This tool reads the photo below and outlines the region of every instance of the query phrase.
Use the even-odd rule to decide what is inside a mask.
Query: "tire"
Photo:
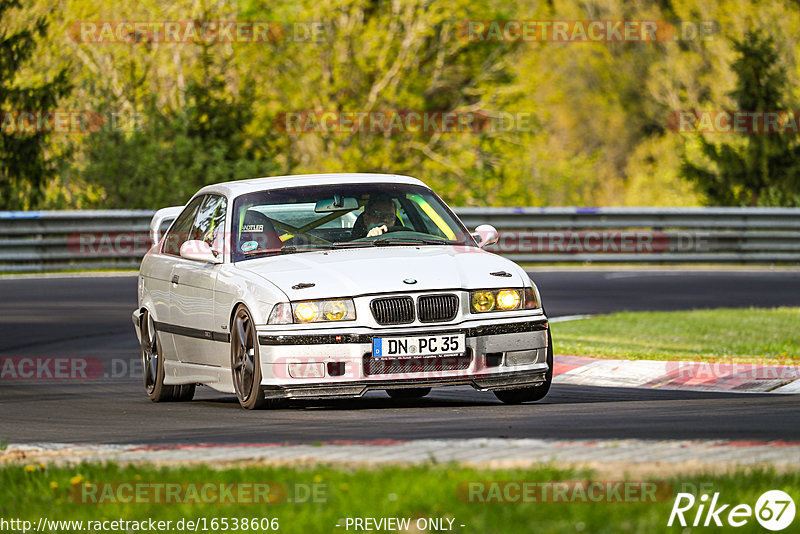
[[[234,387],[238,401],[243,408],[251,410],[264,408],[268,405],[260,386],[261,380],[260,357],[256,330],[249,312],[245,306],[241,305],[235,311],[231,327],[231,370]]]
[[[174,400],[176,395],[176,386],[164,385],[164,365],[162,347],[152,317],[147,309],[141,316],[141,351],[144,386],[147,396],[154,402],[166,402]]]
[[[546,361],[548,365],[548,370],[545,375],[545,382],[541,385],[523,388],[495,391],[494,394],[499,400],[506,404],[518,404],[542,400],[548,393],[552,383],[553,373],[553,352],[552,339],[549,327],[547,333],[547,341],[548,345]]]
[[[393,389],[386,390],[387,395],[394,399],[415,399],[422,398],[429,394],[432,388],[428,387],[426,388],[415,388]]]
[[[196,384],[182,384],[184,385],[173,386],[175,389],[175,401],[184,402],[190,401],[193,399],[196,389]]]

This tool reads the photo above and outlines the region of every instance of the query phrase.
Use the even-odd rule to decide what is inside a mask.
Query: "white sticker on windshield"
[[[244,252],[248,252],[254,250],[259,247],[258,246],[258,242],[256,241],[250,241],[243,243],[241,246],[241,250]]]

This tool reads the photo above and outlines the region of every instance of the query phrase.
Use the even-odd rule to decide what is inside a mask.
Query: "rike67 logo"
[[[698,500],[692,493],[678,493],[668,520],[667,526],[679,525],[683,527],[691,526],[696,527],[721,526],[740,527],[746,525],[755,517],[756,521],[764,528],[772,531],[780,531],[786,529],[794,520],[796,511],[794,501],[787,493],[780,490],[771,490],[762,494],[757,500],[753,508],[748,504],[740,504],[734,505],[722,502],[719,492],[715,492],[710,498],[708,493],[703,493]]]

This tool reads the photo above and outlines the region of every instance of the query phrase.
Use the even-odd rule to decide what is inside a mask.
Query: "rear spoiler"
[[[156,211],[150,223],[150,236],[153,244],[157,244],[160,240],[161,236],[161,228],[164,223],[173,221],[180,213],[183,210],[184,206],[174,206],[172,207],[163,208]]]

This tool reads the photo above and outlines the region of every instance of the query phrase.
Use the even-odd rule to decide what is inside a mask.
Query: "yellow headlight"
[[[299,322],[307,322],[312,321],[315,317],[317,313],[317,308],[315,304],[311,302],[304,302],[296,305],[295,310],[295,316]]]
[[[342,320],[347,315],[347,307],[343,301],[328,301],[324,303],[323,312],[323,316],[325,320],[334,321]]]
[[[489,291],[481,291],[472,293],[471,303],[473,310],[477,312],[488,312],[495,308],[495,297],[493,292]]]
[[[351,299],[333,299],[329,300],[305,301],[290,304],[292,307],[292,312],[293,322],[298,323],[325,322],[334,321],[351,321],[356,319],[356,313],[354,303]]]
[[[515,290],[502,290],[497,293],[496,299],[498,308],[502,310],[511,310],[519,308],[521,301],[521,296],[519,291]]]

